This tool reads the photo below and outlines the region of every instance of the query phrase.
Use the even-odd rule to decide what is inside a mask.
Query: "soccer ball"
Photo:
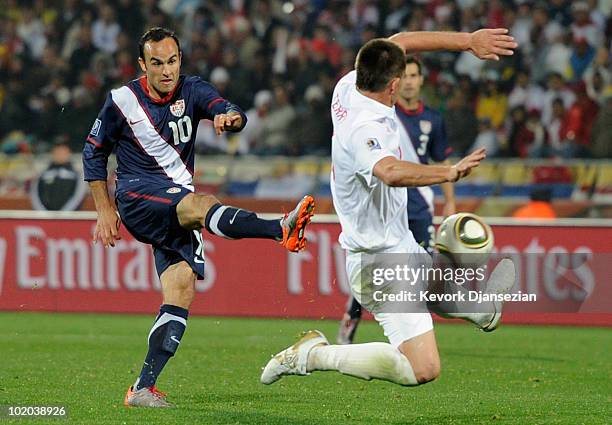
[[[435,247],[441,253],[448,255],[456,265],[481,265],[487,262],[494,246],[494,238],[491,228],[479,216],[469,213],[461,212],[452,215],[444,219],[437,231]]]

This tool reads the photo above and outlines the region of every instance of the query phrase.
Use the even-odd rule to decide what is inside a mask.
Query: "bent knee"
[[[192,229],[200,229],[204,227],[207,214],[212,207],[220,202],[217,198],[212,195],[208,195],[190,194],[184,198],[177,206],[177,215],[180,225],[185,228]]]
[[[439,361],[431,360],[433,361],[428,362],[425,364],[420,365],[414,369],[415,376],[418,384],[424,384],[430,382],[434,380],[440,376],[441,368]]]

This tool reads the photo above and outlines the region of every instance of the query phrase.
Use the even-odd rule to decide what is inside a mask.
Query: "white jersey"
[[[373,175],[373,168],[378,161],[389,156],[402,159],[399,129],[401,125],[396,117],[394,107],[389,107],[359,93],[356,87],[356,71],[351,71],[338,82],[333,93],[331,110],[334,132],[332,139],[332,169],[330,182],[334,205],[342,227],[342,231],[339,239],[342,247],[353,252],[425,252],[416,242],[408,226],[407,201],[407,190],[403,187],[390,187]]]

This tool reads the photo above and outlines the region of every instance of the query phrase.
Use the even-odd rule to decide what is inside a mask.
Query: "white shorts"
[[[378,313],[373,316],[383,329],[385,335],[389,340],[390,344],[397,347],[405,341],[423,334],[433,329],[433,323],[431,313]],[[346,265],[347,275],[353,296],[361,303],[361,291],[363,287],[361,283],[361,253],[355,253],[347,252],[346,259]]]

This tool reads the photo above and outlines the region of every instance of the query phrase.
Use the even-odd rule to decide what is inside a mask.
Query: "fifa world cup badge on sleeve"
[[[370,150],[378,149],[380,150],[381,148],[380,144],[377,139],[371,138],[372,139],[368,139],[366,142],[367,145]]]
[[[90,132],[91,135],[94,136],[98,136],[101,125],[101,121],[100,119],[96,119],[94,122],[94,123]]]

